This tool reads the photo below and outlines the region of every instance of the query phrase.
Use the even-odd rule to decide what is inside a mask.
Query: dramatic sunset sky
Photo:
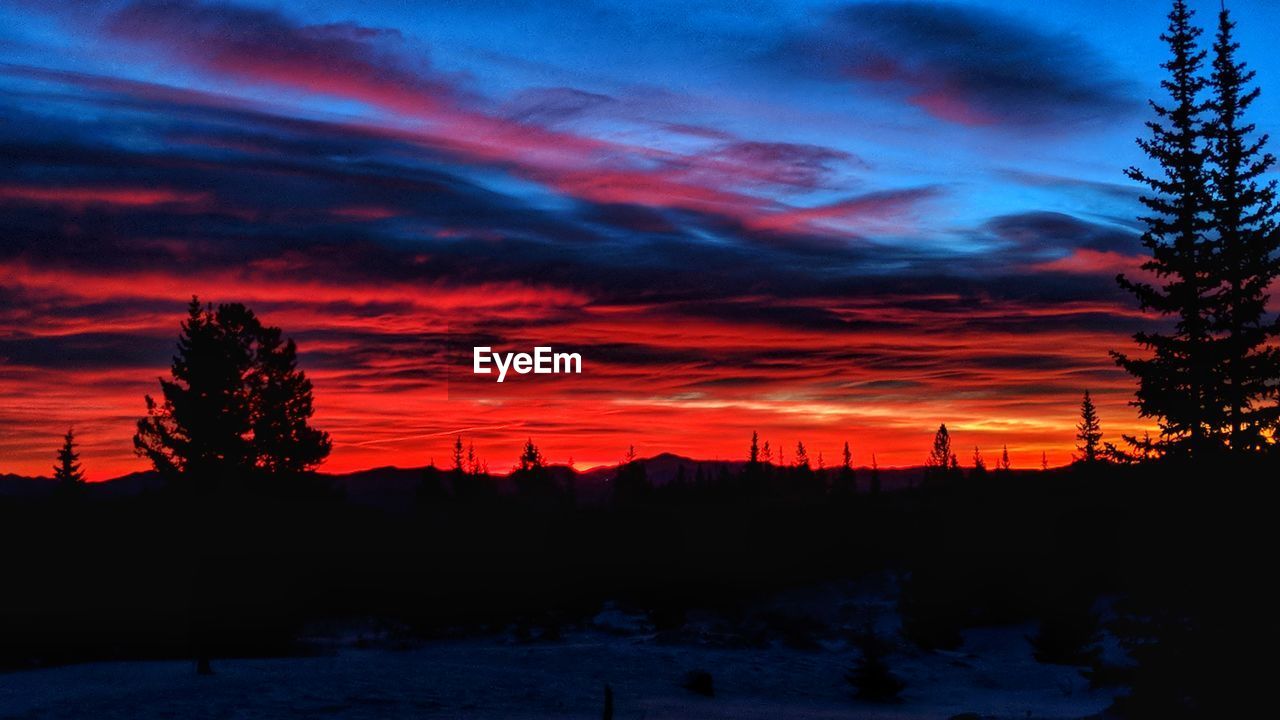
[[[555,462],[614,463],[633,442],[641,456],[666,451],[709,458],[741,458],[752,430],[791,453],[798,439],[832,463],[847,438],[859,464],[919,465],[939,421],[949,424],[964,464],[977,444],[992,461],[1006,443],[1016,467],[1069,461],[1081,391],[1093,390],[1109,440],[1144,427],[1128,404],[1134,386],[1106,357],[1145,321],[1112,278],[1139,263],[1136,190],[1121,169],[1143,161],[1134,143],[1159,78],[1167,2],[666,2],[320,2],[7,2],[0,9],[0,473],[48,474],[62,432],[75,426],[91,480],[145,467],[131,452],[132,427],[167,366],[188,298],[245,302],[297,340],[316,391],[316,421],[335,441],[326,471],[445,462],[453,434],[464,433],[496,471],[507,469],[528,436]],[[444,348],[479,343],[513,350],[546,343],[584,355],[582,377],[449,384]],[[1265,92],[1253,118],[1265,130],[1280,133],[1280,62],[1273,50],[1280,3],[1234,1],[1241,42]],[[1212,23],[1218,0],[1195,0],[1201,22]]]

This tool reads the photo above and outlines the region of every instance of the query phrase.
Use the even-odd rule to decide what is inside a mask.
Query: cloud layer
[[[1077,395],[1091,388],[1114,432],[1136,429],[1127,383],[1105,355],[1143,322],[1110,278],[1137,263],[1134,230],[1114,218],[1133,214],[1123,187],[1064,173],[1056,159],[951,170],[958,158],[930,145],[936,137],[868,127],[847,133],[847,107],[808,104],[851,82],[868,86],[867,113],[926,113],[940,137],[969,125],[1035,126],[1127,112],[1124,88],[1101,72],[1062,70],[1061,55],[1090,57],[1083,43],[964,7],[877,3],[814,12],[815,31],[769,25],[759,31],[798,45],[818,96],[790,99],[791,87],[761,99],[754,81],[713,91],[664,76],[665,88],[589,73],[589,58],[558,55],[515,61],[495,51],[477,56],[424,40],[425,31],[329,17],[300,17],[251,5],[171,1],[105,4],[76,12],[38,7],[14,12],[75,38],[89,56],[64,61],[51,47],[0,44],[0,153],[0,439],[1,471],[44,472],[64,427],[75,424],[95,479],[141,467],[128,449],[132,424],[166,366],[187,298],[246,302],[297,340],[317,393],[317,422],[334,436],[331,470],[444,460],[453,433],[465,431],[498,470],[531,435],[555,461],[610,462],[626,447],[735,458],[754,428],[778,445],[801,441],[833,458],[846,438],[860,463],[917,464],[937,423],[946,421],[965,445],[1008,446],[1017,465],[1068,459]],[[541,385],[476,383],[449,365],[457,350],[479,342],[514,350],[548,342],[583,354],[585,373]],[[714,46],[737,62],[794,66],[725,44]]]

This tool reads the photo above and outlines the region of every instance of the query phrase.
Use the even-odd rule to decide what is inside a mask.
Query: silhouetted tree
[[[760,455],[758,432],[753,431],[748,456],[748,463],[754,466],[759,463]]]
[[[1171,58],[1162,65],[1170,74],[1162,83],[1171,104],[1150,103],[1158,119],[1146,122],[1151,137],[1138,139],[1139,146],[1161,169],[1154,175],[1132,166],[1126,174],[1152,191],[1140,199],[1152,213],[1140,219],[1147,226],[1141,240],[1152,256],[1141,266],[1157,278],[1159,285],[1117,277],[1120,286],[1136,295],[1141,308],[1177,319],[1172,332],[1138,332],[1133,338],[1153,356],[1138,360],[1116,350],[1111,353],[1116,362],[1140,381],[1134,403],[1143,417],[1156,418],[1161,427],[1162,441],[1181,453],[1197,456],[1210,451],[1223,420],[1222,388],[1213,371],[1220,351],[1210,331],[1217,304],[1213,246],[1206,238],[1208,228],[1209,176],[1205,164],[1205,104],[1199,97],[1207,82],[1200,72],[1205,53],[1196,46],[1201,30],[1190,23],[1193,13],[1183,0],[1175,0],[1166,32],[1160,37],[1170,46]]]
[[[843,446],[840,465],[837,471],[833,490],[839,495],[844,496],[853,495],[856,491],[856,477],[851,450],[847,440]]]
[[[795,463],[796,467],[802,471],[810,469],[810,462],[808,454],[803,442],[797,442]]]
[[[455,438],[451,451],[451,466],[455,477],[459,477],[466,473],[466,466],[464,446],[460,433]]]
[[[54,478],[61,488],[75,488],[81,485],[85,479],[83,470],[79,461],[79,454],[75,448],[75,438],[73,429],[69,428],[65,434],[63,443],[57,454],[57,463],[54,467]]]
[[[1003,472],[1008,472],[1011,468],[1011,464],[1009,454],[1007,449],[1007,445],[1004,445],[999,463],[999,469]]]
[[[327,434],[309,425],[313,411],[311,383],[297,367],[295,343],[283,339],[279,328],[265,326],[242,304],[205,305],[193,296],[181,329],[169,379],[161,379],[161,402],[146,396],[147,416],[138,421],[134,442],[135,449],[166,477],[182,479],[187,487],[209,488],[255,476],[289,481],[318,465],[328,455],[331,445]],[[214,635],[213,580],[200,571],[216,521],[208,507],[199,505],[186,520],[196,569],[192,585],[192,642],[199,674],[210,673],[210,649]]]
[[[296,473],[315,468],[328,454],[331,444],[327,434],[309,425],[313,411],[311,383],[296,366],[296,347],[292,341],[282,341],[279,328],[266,327],[242,304],[203,305],[193,297],[183,324],[169,379],[161,379],[162,401],[146,397],[148,416],[139,421],[133,444],[163,475],[183,477],[204,484],[256,474],[278,475]]]
[[[483,464],[475,449],[474,442],[469,440],[467,447],[466,460],[466,465],[468,473],[475,476],[482,474]],[[574,465],[571,458],[568,465]]]
[[[846,681],[856,689],[856,695],[861,699],[874,702],[895,702],[905,687],[905,683],[890,671],[887,661],[889,650],[888,644],[877,635],[869,624],[857,640],[861,654],[854,667],[845,676]]]
[[[873,452],[870,474],[870,483],[869,490],[872,495],[879,495],[881,491],[881,483],[877,460]]]
[[[973,452],[973,476],[978,477],[982,477],[986,475],[987,470],[985,462],[979,447],[975,445]]]
[[[545,464],[545,460],[543,455],[529,437],[523,447],[519,460],[518,468],[525,471],[538,470],[544,468]]]
[[[1047,453],[1044,451],[1042,451],[1042,460],[1041,467],[1042,471],[1048,471]]]
[[[509,476],[521,498],[545,505],[549,501],[570,499],[564,489],[559,487],[549,470],[544,456],[531,439],[527,439],[520,456],[518,465]]]
[[[770,464],[772,461],[772,453],[769,441],[766,440],[763,444],[761,452],[761,459],[766,464]]]
[[[1275,157],[1264,151],[1268,136],[1254,137],[1255,126],[1244,116],[1260,93],[1259,87],[1248,88],[1256,73],[1234,58],[1240,45],[1233,38],[1234,24],[1224,4],[1220,12],[1210,82],[1212,115],[1208,156],[1213,194],[1211,214],[1223,284],[1212,328],[1227,335],[1222,360],[1225,378],[1225,399],[1230,447],[1237,451],[1255,450],[1265,443],[1268,430],[1276,427],[1277,407],[1266,402],[1276,393],[1276,381],[1280,376],[1280,350],[1271,342],[1280,332],[1280,323],[1267,317],[1268,288],[1280,274],[1280,232],[1276,232],[1279,208],[1276,203],[1275,181],[1265,182],[1260,179],[1275,164]]]
[[[958,466],[958,462],[952,450],[950,434],[945,424],[941,424],[936,432],[932,447],[925,464],[926,470],[926,477],[933,478],[945,477],[953,469]]]
[[[1089,391],[1085,390],[1081,405],[1080,413],[1081,419],[1077,427],[1077,448],[1080,453],[1080,460],[1087,464],[1095,464],[1101,457],[1102,450],[1101,439],[1103,435],[1097,413]]]

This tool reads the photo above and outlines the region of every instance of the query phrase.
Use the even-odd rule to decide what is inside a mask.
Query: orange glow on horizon
[[[1039,468],[1043,451],[1052,467],[1070,462],[1081,391],[1091,389],[1109,441],[1148,429],[1129,405],[1133,382],[1109,363],[1108,349],[1129,346],[1124,334],[1072,329],[1042,329],[1029,349],[1025,331],[984,327],[993,318],[1036,320],[1044,313],[1126,313],[1125,309],[1087,304],[1046,308],[1007,303],[979,311],[954,312],[895,307],[893,299],[827,302],[849,327],[814,328],[780,325],[751,318],[709,319],[654,305],[594,305],[589,297],[531,286],[332,286],[317,282],[256,282],[258,268],[183,278],[158,274],[46,273],[23,266],[12,277],[70,312],[21,318],[24,337],[92,340],[106,329],[166,348],[154,364],[121,360],[103,368],[0,364],[0,426],[11,429],[0,440],[4,472],[48,476],[63,431],[75,427],[90,480],[106,479],[146,467],[132,452],[131,438],[146,393],[156,395],[188,293],[216,289],[206,300],[244,302],[299,341],[301,364],[315,384],[316,425],[332,434],[335,449],[321,470],[336,473],[382,466],[445,465],[454,436],[461,433],[498,474],[513,466],[523,440],[532,438],[552,462],[580,467],[615,464],[631,444],[642,457],[668,452],[700,459],[743,460],[752,430],[792,457],[797,440],[832,466],[848,440],[858,466],[869,465],[873,452],[881,467],[920,465],[939,422],[948,424],[961,465],[969,465],[975,444],[991,466],[1006,444],[1015,468]],[[516,378],[500,385],[444,368],[444,337],[501,329],[501,347],[520,350],[547,343],[584,352],[583,375]],[[97,296],[164,300],[161,310],[133,309],[96,319],[73,312]],[[855,318],[878,312],[892,314],[893,326],[861,328]],[[634,347],[640,358],[592,356],[591,347]]]

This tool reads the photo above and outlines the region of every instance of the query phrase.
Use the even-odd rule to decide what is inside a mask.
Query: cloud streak
[[[969,126],[1056,126],[1118,118],[1135,111],[1138,106],[1129,89],[1084,41],[1074,36],[1037,29],[992,11],[955,4],[891,1],[857,3],[832,12],[818,30],[797,37],[787,45],[811,71],[836,80],[855,82],[896,95],[939,120]]]

